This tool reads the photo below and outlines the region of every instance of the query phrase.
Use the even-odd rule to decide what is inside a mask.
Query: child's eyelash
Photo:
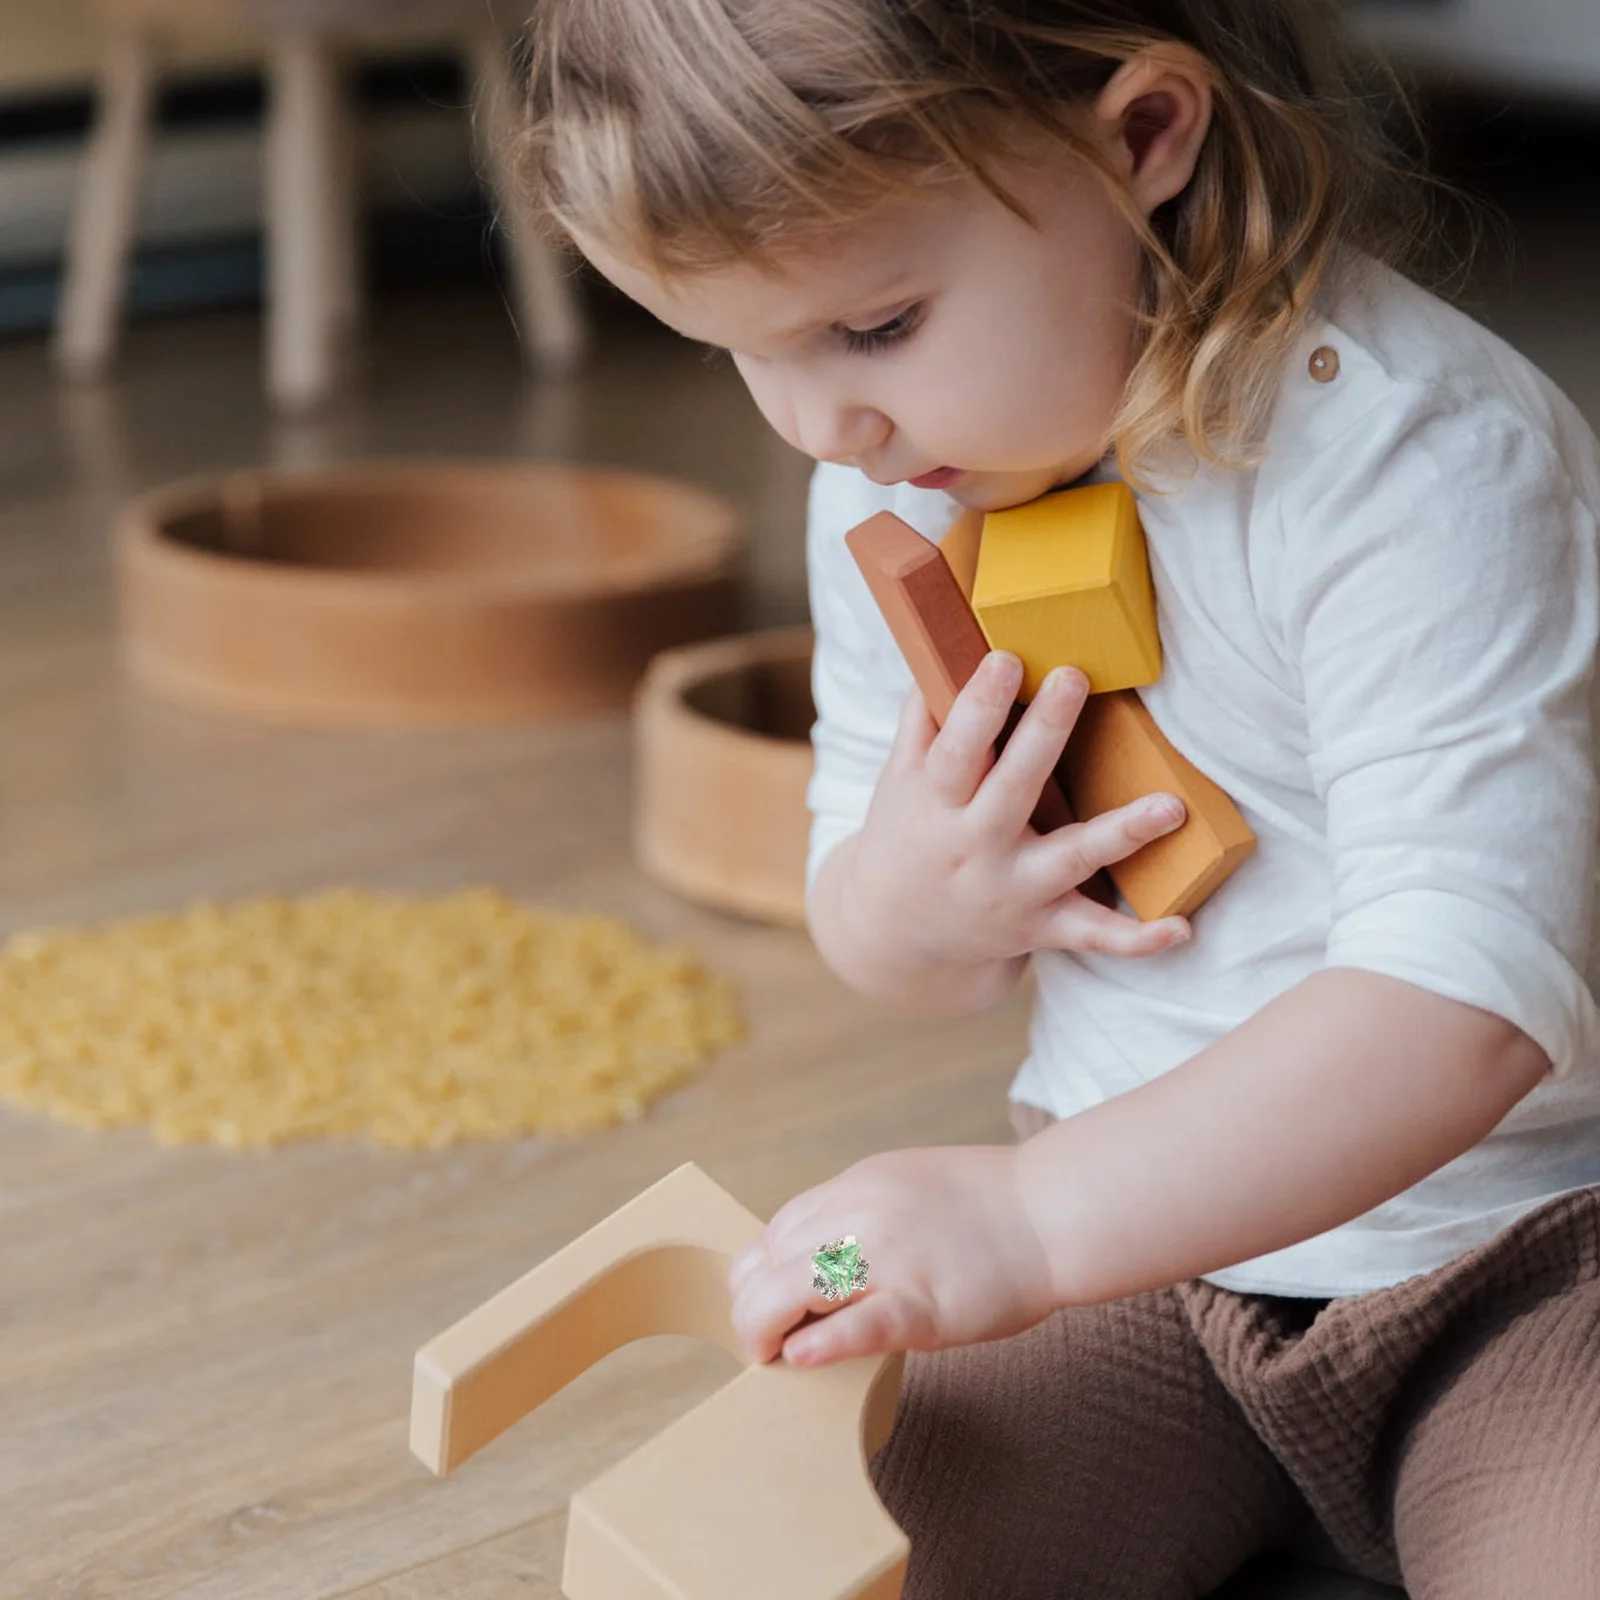
[[[862,330],[846,328],[841,329],[848,350],[853,354],[873,353],[903,341],[914,331],[921,318],[921,306],[913,305],[890,320],[873,328]]]

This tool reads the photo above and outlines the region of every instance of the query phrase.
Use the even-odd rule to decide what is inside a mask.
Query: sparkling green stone
[[[849,1295],[857,1285],[858,1270],[862,1250],[852,1234],[814,1254],[811,1258],[817,1271],[815,1281],[819,1289],[829,1298],[842,1298]]]

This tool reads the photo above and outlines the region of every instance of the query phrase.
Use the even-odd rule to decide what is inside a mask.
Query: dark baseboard
[[[376,293],[439,284],[480,280],[487,286],[503,280],[503,252],[487,209],[473,196],[463,196],[459,214],[442,215],[436,210],[379,214],[369,219],[366,228],[367,282]],[[189,312],[260,306],[264,297],[264,254],[261,236],[252,234],[170,248],[141,250],[134,260],[129,286],[128,315],[139,318]],[[60,263],[48,263],[0,274],[0,336],[28,336],[53,326],[61,288]]]

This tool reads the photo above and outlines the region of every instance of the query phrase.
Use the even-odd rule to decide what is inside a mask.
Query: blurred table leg
[[[286,410],[312,409],[328,396],[334,382],[336,308],[341,296],[335,284],[336,235],[347,224],[337,216],[343,188],[336,171],[339,77],[336,51],[327,35],[295,28],[276,35],[271,46],[272,106],[270,116],[267,185],[269,279],[268,386],[273,403]]]
[[[100,76],[98,113],[78,181],[56,337],[56,357],[63,372],[72,378],[93,377],[104,371],[114,355],[126,291],[129,263],[148,150],[158,52],[154,33],[139,27],[123,27],[115,32]]]

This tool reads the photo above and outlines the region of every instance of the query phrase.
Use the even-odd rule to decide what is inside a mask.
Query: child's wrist
[[[833,879],[823,900],[831,901],[829,943],[848,973],[847,981],[864,992],[916,1009],[960,1014],[985,1008],[1007,994],[1027,967],[1027,957],[979,959],[950,955],[907,935],[914,918],[887,914],[872,894],[863,894],[856,834],[842,843],[824,869]]]

